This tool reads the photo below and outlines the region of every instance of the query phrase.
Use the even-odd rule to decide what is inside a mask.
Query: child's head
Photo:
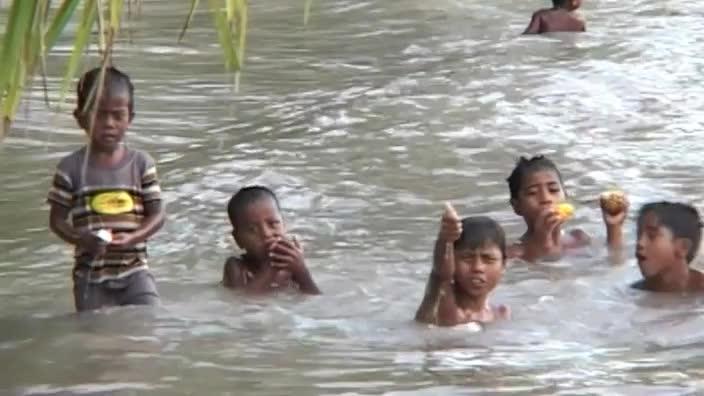
[[[488,217],[481,216],[477,217],[469,217],[462,220],[462,233],[454,244],[455,252],[455,282],[467,293],[473,296],[484,296],[493,290],[500,280],[505,269],[506,251],[506,245],[504,231],[498,223]]]
[[[77,107],[74,111],[74,115],[81,128],[90,134],[91,144],[97,148],[107,150],[111,150],[117,147],[121,143],[128,128],[134,117],[134,89],[129,77],[114,67],[106,67],[102,88],[99,84],[101,76],[101,68],[99,67],[86,72],[79,81],[77,87]],[[96,100],[99,90],[101,91],[99,100]],[[91,122],[95,123],[91,129]]]
[[[507,180],[509,187],[511,199],[510,201],[515,213],[524,218],[529,224],[544,210],[564,200],[565,194],[561,175],[555,164],[544,156],[540,155],[529,159],[521,157]]]
[[[553,0],[553,4],[554,8],[564,8],[570,11],[572,11],[578,9],[581,5],[581,0]]]
[[[670,266],[682,263],[690,263],[697,253],[700,243],[702,222],[698,212],[692,205],[662,201],[644,205],[639,212],[637,226],[637,234],[636,257],[643,276],[648,277],[656,275]]]
[[[285,226],[281,214],[278,200],[271,190],[262,186],[249,186],[241,189],[230,199],[227,208],[229,218],[233,228],[232,234],[238,246],[255,259],[261,260],[265,259],[270,245],[285,234]]]

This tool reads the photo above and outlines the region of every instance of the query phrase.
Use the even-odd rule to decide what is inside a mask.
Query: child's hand
[[[605,224],[610,227],[615,227],[622,226],[627,216],[628,209],[627,206],[624,210],[616,214],[611,214],[607,212],[602,210],[602,213]]]
[[[302,247],[295,238],[293,241],[284,238],[277,241],[272,247],[269,254],[270,260],[270,265],[274,268],[290,270],[293,274],[299,274],[302,272],[307,271],[304,260]]]
[[[537,242],[546,247],[552,247],[556,245],[559,246],[559,241],[560,237],[559,232],[559,227],[564,223],[565,219],[553,208],[546,209],[537,216],[533,226],[534,234]]]
[[[86,231],[80,235],[79,239],[78,244],[82,249],[96,256],[101,256],[105,254],[107,246],[107,243],[96,235],[91,231]]]
[[[444,212],[441,221],[441,225],[433,256],[433,273],[437,276],[447,281],[452,279],[455,271],[454,256],[454,243],[460,236],[462,232],[462,223],[457,213],[450,203],[446,202]]]
[[[111,242],[110,243],[111,246],[128,246],[133,245],[137,242],[134,239],[134,234],[130,233],[121,233],[117,234],[113,234],[113,238]]]
[[[445,243],[454,243],[460,236],[462,232],[462,223],[456,211],[450,203],[446,202],[445,205],[445,210],[441,219],[441,225],[438,238]]]
[[[607,227],[616,227],[620,226],[625,222],[630,204],[624,193],[611,193],[603,194],[600,200],[600,205],[604,221]]]

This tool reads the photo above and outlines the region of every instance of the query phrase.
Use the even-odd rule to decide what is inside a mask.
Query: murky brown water
[[[129,144],[148,150],[157,158],[169,211],[168,225],[151,241],[152,268],[158,280],[165,307],[153,313],[128,308],[80,318],[72,314],[69,249],[48,232],[44,198],[56,161],[85,141],[70,117],[70,104],[57,116],[43,108],[40,89],[35,90],[11,137],[0,145],[0,362],[0,394],[34,394],[431,395],[467,394],[661,395],[704,394],[704,340],[701,299],[643,295],[626,287],[639,276],[632,259],[623,267],[609,267],[600,248],[582,257],[540,267],[511,266],[494,299],[511,305],[516,318],[477,333],[465,328],[425,330],[410,321],[423,293],[437,221],[444,200],[453,200],[462,214],[487,213],[500,220],[514,238],[522,232],[521,220],[510,212],[505,178],[519,154],[547,153],[559,163],[578,206],[576,223],[602,242],[604,237],[597,207],[591,200],[603,189],[616,185],[628,191],[635,207],[648,200],[668,198],[704,203],[701,192],[704,49],[704,3],[683,0],[585,1],[589,33],[538,38],[518,38],[532,11],[548,1],[316,0],[311,26],[302,28],[302,1],[252,1],[249,56],[238,95],[227,85],[209,16],[203,8],[183,46],[175,45],[187,6],[165,1],[146,1],[131,40],[118,48],[118,65],[131,73],[137,85],[137,118],[129,134]],[[291,227],[306,243],[309,264],[325,295],[319,298],[286,297],[246,301],[218,287],[223,260],[232,250],[224,207],[230,194],[245,183],[265,183],[278,191]],[[68,47],[60,47],[51,64],[50,94],[55,97]]]

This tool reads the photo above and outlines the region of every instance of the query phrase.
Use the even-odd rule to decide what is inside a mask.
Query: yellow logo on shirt
[[[110,192],[106,192],[98,194],[92,197],[90,201],[90,205],[93,210],[99,214],[112,215],[127,213],[134,209],[134,202],[131,196],[126,191],[114,191]]]

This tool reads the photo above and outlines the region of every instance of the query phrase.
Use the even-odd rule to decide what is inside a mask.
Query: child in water
[[[441,224],[433,255],[433,267],[428,280],[424,297],[415,316],[415,321],[442,326],[452,326],[472,322],[488,323],[500,318],[508,318],[511,314],[506,306],[493,307],[489,305],[488,296],[502,278],[506,262],[506,244],[502,227],[488,217],[469,217],[461,220],[451,205],[446,204],[445,212],[442,217]]]
[[[47,200],[50,205],[50,229],[63,240],[75,246],[75,264],[73,270],[73,289],[76,311],[92,310],[107,306],[128,305],[154,305],[160,301],[154,279],[148,270],[146,244],[147,239],[159,230],[164,221],[164,213],[155,162],[147,153],[127,147],[122,140],[134,116],[134,89],[129,77],[115,68],[109,67],[104,70],[104,79],[101,86],[101,68],[92,69],[82,76],[77,87],[77,105],[74,115],[79,125],[89,136],[89,144],[65,157],[59,162]]]
[[[663,292],[704,291],[704,274],[689,267],[697,252],[700,244],[702,225],[700,215],[694,207],[682,203],[658,202],[644,205],[639,212],[637,227],[637,242],[635,254],[643,279],[633,284],[634,288],[651,291]]]
[[[584,231],[577,229],[570,231],[567,235],[563,235],[562,226],[567,219],[557,212],[556,205],[565,200],[565,193],[561,175],[554,163],[542,155],[528,159],[521,157],[507,180],[510,192],[510,203],[515,213],[524,218],[527,230],[520,240],[509,248],[509,257],[522,259],[533,262],[543,258],[558,259],[565,250],[587,246],[590,242],[590,238]],[[612,250],[620,250],[623,244],[622,228],[627,212],[627,202],[619,213],[609,212],[602,207],[602,215],[606,226],[608,247]]]
[[[224,265],[223,284],[230,288],[242,289],[248,292],[261,293],[276,290],[293,288],[307,294],[321,294],[305,264],[301,246],[295,238],[287,238],[286,228],[280,212],[279,202],[274,193],[266,187],[253,186],[240,189],[230,200],[227,207],[229,219],[233,228],[232,234],[237,244],[245,253],[239,257],[230,257]]]
[[[553,8],[537,10],[533,15],[529,25],[526,29],[523,34],[539,34],[551,32],[582,32],[586,31],[585,22],[574,13],[581,5],[581,0],[553,0]]]

